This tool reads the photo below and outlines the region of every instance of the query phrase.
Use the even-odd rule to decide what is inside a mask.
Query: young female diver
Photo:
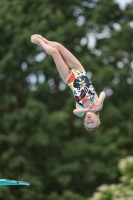
[[[62,79],[71,89],[73,93],[76,103],[76,109],[73,110],[73,113],[78,116],[81,117],[85,116],[84,121],[85,128],[90,131],[95,130],[100,124],[100,119],[96,112],[101,110],[103,106],[103,102],[106,96],[105,92],[103,90],[100,94],[99,97],[98,97],[94,88],[90,80],[87,76],[84,68],[81,64],[75,57],[72,53],[67,50],[64,46],[59,43],[51,41],[48,40],[40,35],[35,34],[31,36],[31,42],[40,45],[45,51],[45,52],[53,57],[55,64],[60,75]]]

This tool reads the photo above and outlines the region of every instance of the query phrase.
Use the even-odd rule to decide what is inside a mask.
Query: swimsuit
[[[80,71],[76,69],[72,69],[71,71],[70,69],[70,75],[68,79],[68,85],[71,89],[73,93],[76,103],[77,103],[81,106],[84,107],[84,103],[88,100],[91,102],[94,102],[94,100],[96,93],[94,88],[90,80],[87,76],[86,72],[84,71]]]

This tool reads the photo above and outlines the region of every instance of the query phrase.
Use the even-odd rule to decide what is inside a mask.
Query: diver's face
[[[88,129],[92,129],[98,126],[98,122],[99,118],[94,112],[87,112],[85,118],[85,122],[86,126]]]

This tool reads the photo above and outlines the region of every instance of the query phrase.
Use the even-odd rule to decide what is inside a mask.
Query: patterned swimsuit
[[[84,107],[84,103],[88,100],[91,102],[94,102],[94,100],[96,93],[94,88],[90,80],[87,76],[85,71],[80,71],[76,69],[72,69],[70,72],[70,75],[68,81],[68,85],[71,89],[75,98],[75,100],[80,106]]]

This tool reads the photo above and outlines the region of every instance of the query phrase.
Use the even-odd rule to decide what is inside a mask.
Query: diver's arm
[[[73,114],[78,115],[76,116],[82,117],[86,114],[85,113],[89,111],[89,108],[77,108],[73,110]]]

